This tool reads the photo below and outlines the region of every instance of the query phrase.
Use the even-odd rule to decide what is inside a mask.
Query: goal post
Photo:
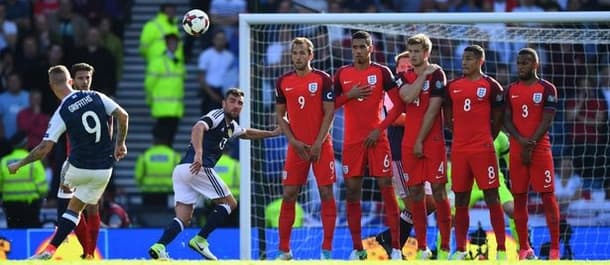
[[[338,27],[344,30],[362,29],[383,36],[397,36],[401,40],[417,32],[425,33],[442,40],[450,42],[455,38],[462,42],[475,42],[479,41],[509,43],[548,43],[555,44],[570,43],[575,45],[581,43],[593,43],[610,47],[610,31],[608,27],[610,12],[558,12],[484,13],[380,13],[266,14],[239,14],[239,84],[246,94],[246,98],[240,118],[240,126],[271,130],[275,126],[273,107],[273,82],[281,73],[281,69],[290,69],[290,63],[279,59],[276,69],[266,69],[265,53],[265,48],[272,42],[279,42],[278,48],[288,43],[281,36],[273,39],[260,39],[268,33],[275,33],[281,34],[282,30],[306,32],[305,37],[329,38],[329,27]],[[239,206],[240,216],[240,258],[244,260],[255,258],[260,259],[275,258],[267,253],[277,250],[270,249],[266,238],[269,234],[265,221],[265,207],[271,198],[276,198],[280,188],[277,179],[270,183],[267,174],[278,175],[278,165],[282,164],[284,158],[271,156],[285,151],[285,141],[272,139],[268,141],[239,141],[241,174]],[[318,60],[317,65],[328,66],[326,70],[331,76],[339,66],[335,62],[350,63],[351,59],[347,47],[336,47],[329,41],[320,41],[328,46],[316,47],[314,61]],[[502,23],[511,24],[502,30],[502,35],[485,34],[475,37],[466,37],[476,24]],[[572,29],[556,25],[583,23],[597,25],[589,28]],[[397,50],[386,50],[380,58],[393,58]],[[610,59],[609,50],[604,50],[602,55]],[[338,200],[337,209],[344,202]],[[555,68],[549,66],[552,76]],[[321,54],[325,59],[315,59]],[[310,248],[320,248],[318,243]],[[455,63],[452,58],[444,60]],[[396,47],[402,45],[396,40]],[[441,47],[435,44],[433,50]],[[444,48],[455,49],[453,45]],[[443,63],[432,61],[444,67]],[[335,142],[335,150],[339,147]],[[293,32],[290,36],[296,37]],[[596,62],[601,65],[605,62]],[[272,192],[275,196],[269,197]],[[560,137],[565,137],[562,132]]]

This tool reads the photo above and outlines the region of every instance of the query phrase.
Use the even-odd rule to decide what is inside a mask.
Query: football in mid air
[[[198,36],[204,33],[208,30],[210,25],[210,21],[208,15],[204,11],[197,9],[192,9],[185,14],[182,21],[182,27],[186,33],[192,36]]]

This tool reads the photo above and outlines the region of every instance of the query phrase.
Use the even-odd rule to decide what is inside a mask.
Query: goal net
[[[272,130],[276,125],[274,110],[275,99],[274,88],[277,77],[292,69],[290,58],[290,40],[302,36],[311,39],[315,45],[313,66],[333,75],[339,67],[352,63],[350,40],[352,31],[364,30],[372,34],[374,47],[373,61],[388,65],[394,71],[394,57],[405,49],[406,38],[417,33],[425,33],[433,40],[431,62],[443,66],[449,80],[461,76],[461,53],[468,44],[478,44],[486,49],[485,72],[494,77],[505,87],[516,79],[516,53],[520,48],[531,47],[538,51],[541,63],[538,75],[556,84],[561,101],[551,132],[557,184],[556,193],[559,198],[562,218],[562,254],[573,259],[610,259],[610,244],[606,241],[610,233],[610,161],[608,108],[610,101],[610,32],[607,21],[609,12],[585,13],[551,13],[385,14],[322,14],[240,15],[240,84],[247,92],[248,99],[241,118],[242,126]],[[264,140],[241,143],[242,182],[241,199],[241,258],[246,259],[274,259],[278,253],[277,221],[282,190],[281,182],[287,144],[284,136]],[[322,237],[320,202],[314,178],[310,173],[309,184],[303,187],[298,199],[297,216],[291,239],[291,248],[296,259],[319,259]],[[337,170],[335,193],[338,211],[332,257],[340,259],[347,258],[352,246],[346,218],[345,195],[341,165],[343,130],[343,111],[337,110],[332,128]],[[365,178],[363,193],[362,236],[371,259],[388,259],[374,239],[375,234],[385,229],[383,206],[377,187],[372,179]],[[540,198],[532,193],[529,202],[531,240],[537,254],[544,256],[549,239]],[[493,237],[485,202],[479,202],[471,211],[471,231],[477,230],[477,222]],[[434,246],[436,234],[434,216],[429,218],[429,245]],[[508,247],[514,249],[516,244],[512,236],[507,236]],[[414,246],[405,246],[405,254],[412,255]]]

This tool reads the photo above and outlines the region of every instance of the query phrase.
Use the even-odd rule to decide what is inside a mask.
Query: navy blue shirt
[[[223,109],[215,109],[200,118],[198,123],[203,123],[206,129],[203,135],[202,148],[202,166],[206,168],[213,168],[219,159],[221,157],[226,144],[232,137],[237,137],[245,133],[245,129],[241,128],[235,120],[227,123]],[[191,142],[188,147],[186,153],[180,163],[193,163],[195,152]]]
[[[108,169],[112,168],[114,163],[113,152],[114,146],[111,140],[108,124],[111,119],[110,115],[119,105],[104,94],[94,91],[74,91],[64,98],[58,108],[53,115],[50,121],[49,127],[43,139],[52,141],[56,143],[58,139],[63,132],[67,132],[71,145],[70,154],[68,160],[70,164],[78,168],[85,169]]]

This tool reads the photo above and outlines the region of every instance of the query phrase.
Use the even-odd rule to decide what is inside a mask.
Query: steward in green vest
[[[224,182],[229,188],[234,197],[239,201],[240,191],[240,166],[239,161],[233,158],[225,151],[218,161],[215,166],[214,169]],[[227,147],[225,147],[225,150],[230,149]]]
[[[2,205],[7,218],[7,224],[8,228],[37,228],[41,227],[40,217],[40,211],[42,202],[48,191],[48,185],[46,181],[46,176],[43,164],[39,161],[30,164],[20,169],[14,174],[10,174],[8,168],[9,164],[20,160],[26,157],[30,153],[23,149],[16,149],[0,160],[0,191],[2,194]]]
[[[151,109],[151,116],[157,120],[154,126],[153,133],[159,137],[167,140],[169,145],[172,146],[175,134],[177,130],[179,121],[183,117],[184,111],[184,85],[186,73],[184,60],[177,57],[175,53],[179,43],[179,37],[175,34],[169,34],[165,37],[167,44],[167,50],[161,55],[154,58],[148,63],[145,80],[146,100]]]
[[[138,50],[139,53],[148,63],[154,58],[163,54],[167,47],[166,48],[165,36],[169,34],[179,34],[179,27],[178,20],[176,17],[176,8],[174,4],[161,4],[159,13],[152,19],[147,21],[143,27],[140,37],[140,44]],[[182,48],[179,48],[177,54],[180,59],[184,59]]]
[[[135,177],[136,183],[143,194],[143,200],[147,205],[151,205],[163,206],[167,204],[167,196],[172,193],[173,189],[172,174],[174,168],[181,160],[180,154],[167,145],[162,139],[156,138],[154,145],[149,148],[137,158],[135,169]]]

